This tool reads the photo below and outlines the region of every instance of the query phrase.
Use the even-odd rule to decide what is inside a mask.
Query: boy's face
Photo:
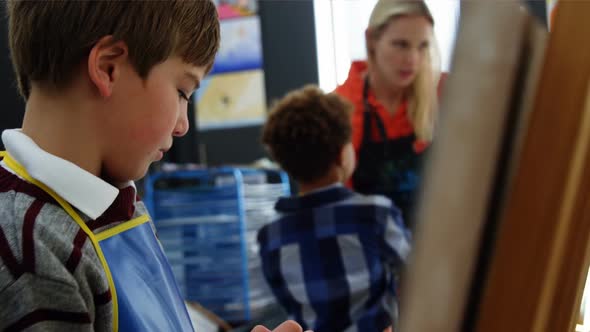
[[[103,151],[102,177],[112,182],[122,182],[139,179],[145,175],[150,164],[161,159],[166,151],[172,146],[173,138],[185,135],[189,126],[187,115],[188,101],[205,74],[205,67],[198,67],[185,63],[179,57],[173,57],[153,67],[144,81],[128,63],[120,67],[119,76],[102,116],[105,140]]]

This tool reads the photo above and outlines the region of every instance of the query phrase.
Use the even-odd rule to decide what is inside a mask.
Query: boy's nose
[[[188,110],[184,110],[186,111],[180,111],[179,114],[173,133],[173,136],[179,137],[183,136],[187,133],[189,128],[188,115]]]

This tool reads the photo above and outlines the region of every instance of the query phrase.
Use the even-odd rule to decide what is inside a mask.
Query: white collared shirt
[[[102,215],[113,202],[119,193],[119,189],[100,178],[90,173],[71,162],[58,157],[43,150],[29,137],[19,129],[10,129],[2,132],[2,140],[8,153],[27,170],[31,177],[43,183],[76,208],[92,219],[95,219]],[[123,187],[131,185],[135,188],[135,184],[131,181]],[[2,162],[2,166],[13,173],[6,165]]]

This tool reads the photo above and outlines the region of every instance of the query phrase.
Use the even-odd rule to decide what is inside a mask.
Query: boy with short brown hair
[[[133,181],[143,176],[152,162],[160,159],[172,144],[173,137],[183,135],[188,131],[187,101],[212,66],[220,41],[219,23],[215,6],[210,0],[130,1],[109,0],[93,1],[32,1],[8,0],[10,50],[20,92],[27,104],[22,129],[3,131],[2,138],[6,148],[0,166],[0,331],[193,331],[192,326],[168,263],[156,238],[145,207],[137,197]],[[298,332],[302,328],[289,320],[277,328],[275,332]],[[252,331],[269,331],[261,325]]]
[[[136,197],[133,181],[142,177],[152,162],[159,160],[172,144],[173,137],[184,135],[188,129],[187,104],[190,97],[212,65],[219,45],[219,24],[215,5],[210,1],[28,1],[10,0],[7,4],[10,50],[20,92],[27,103],[22,129],[7,130],[1,135],[7,151],[0,166],[0,331],[191,331],[192,327],[166,259],[155,237],[145,207]]]

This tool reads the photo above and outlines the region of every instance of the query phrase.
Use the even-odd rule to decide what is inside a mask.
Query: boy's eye
[[[185,100],[190,103],[190,99],[188,98],[187,94],[182,91],[183,90],[178,90],[179,96],[181,98]]]

